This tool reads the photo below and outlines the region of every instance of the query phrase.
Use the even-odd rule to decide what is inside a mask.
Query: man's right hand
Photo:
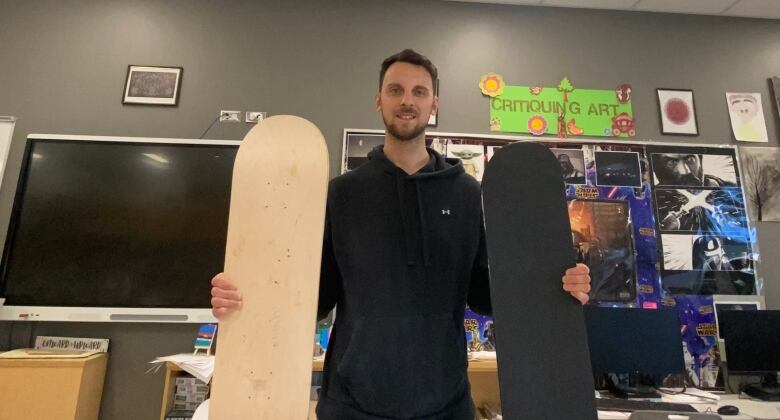
[[[219,320],[225,315],[241,307],[242,297],[238,290],[237,286],[223,273],[218,273],[211,281],[212,286],[211,295],[212,314]]]

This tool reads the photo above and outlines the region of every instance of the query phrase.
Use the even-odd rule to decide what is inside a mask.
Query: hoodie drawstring
[[[428,242],[427,231],[427,227],[425,221],[422,200],[422,195],[420,189],[420,181],[415,179],[416,193],[417,193],[418,213],[420,222],[421,236],[422,240],[423,256],[424,265],[427,267],[431,266],[430,260]]]
[[[405,249],[407,261],[407,265],[415,265],[415,259],[412,251],[414,247],[412,243],[412,236],[410,231],[406,213],[406,209],[404,197],[405,193],[404,188],[404,176],[399,174],[396,178],[396,181],[400,212],[403,231],[405,242]]]
[[[417,262],[417,258],[414,254],[415,245],[414,241],[415,235],[410,224],[408,218],[405,200],[405,176],[400,174],[396,178],[397,193],[399,202],[399,206],[404,237],[404,241],[407,265],[415,265]],[[427,228],[419,180],[413,180],[415,186],[418,216],[420,225],[419,237],[422,243],[423,263],[428,268],[431,264],[430,259],[429,240],[427,236]]]

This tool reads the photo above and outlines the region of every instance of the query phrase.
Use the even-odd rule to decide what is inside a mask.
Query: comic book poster
[[[661,275],[663,289],[672,294],[755,294],[755,258],[753,250],[754,235],[749,226],[734,149],[728,148],[677,146],[648,146],[652,170],[656,212],[661,248]]]

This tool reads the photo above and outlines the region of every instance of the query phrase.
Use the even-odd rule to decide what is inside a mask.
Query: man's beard
[[[382,115],[385,126],[387,131],[394,137],[400,140],[405,141],[409,141],[415,139],[422,134],[425,130],[427,125],[427,121],[425,121],[420,124],[414,126],[409,132],[405,133],[402,132],[397,125],[390,122],[385,119],[384,115]],[[422,121],[418,113],[417,118],[418,120]]]
[[[566,175],[570,174],[574,172],[574,168],[572,163],[568,162],[563,162],[565,163],[561,163],[561,167],[564,175]]]
[[[699,186],[703,185],[702,179],[691,173],[676,177],[676,181],[677,185],[686,185]]]

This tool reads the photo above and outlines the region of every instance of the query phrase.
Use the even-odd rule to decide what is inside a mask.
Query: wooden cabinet
[[[497,364],[495,360],[489,360],[485,361],[470,361],[468,371],[469,383],[470,381],[472,398],[476,407],[478,408],[483,406],[487,403],[494,407],[500,407],[500,398],[497,371]]]
[[[0,419],[90,420],[98,420],[108,356],[104,352],[83,358],[31,359],[0,359]]]

